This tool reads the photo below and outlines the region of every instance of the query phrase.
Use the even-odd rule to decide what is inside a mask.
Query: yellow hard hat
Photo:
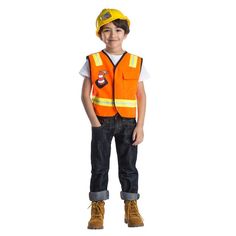
[[[97,36],[100,29],[103,25],[107,24],[117,19],[126,20],[127,20],[129,28],[130,26],[130,21],[127,16],[126,16],[120,11],[116,9],[103,9],[97,18],[96,23],[96,32]]]

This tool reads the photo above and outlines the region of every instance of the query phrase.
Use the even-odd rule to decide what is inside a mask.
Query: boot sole
[[[145,225],[143,224],[137,224],[135,225],[129,224],[127,220],[125,218],[124,222],[129,225],[127,226],[130,227],[141,227]]]
[[[89,227],[88,225],[87,229],[92,229],[96,230],[103,229],[103,225],[102,227]]]
[[[144,224],[134,225],[132,225],[128,224],[128,227],[140,227],[144,226]]]

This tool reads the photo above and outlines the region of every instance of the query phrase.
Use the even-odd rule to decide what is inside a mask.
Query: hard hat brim
[[[119,10],[113,9],[103,9],[102,11],[97,18],[96,23],[96,35],[99,36],[99,32],[102,26],[103,26],[107,24],[112,22],[113,21],[118,19],[125,20],[127,21],[129,28],[130,26],[130,21],[128,17],[124,15]],[[107,18],[103,16],[106,16],[107,13],[108,17]],[[104,18],[106,19],[101,19]]]

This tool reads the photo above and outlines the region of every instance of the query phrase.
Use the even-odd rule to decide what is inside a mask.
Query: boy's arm
[[[83,83],[81,97],[82,102],[86,112],[91,124],[93,127],[97,127],[101,126],[101,125],[95,113],[92,102],[90,97],[92,86],[90,78],[85,77]]]
[[[134,141],[133,145],[137,145],[141,143],[143,141],[144,135],[143,128],[145,115],[146,107],[146,96],[143,82],[139,82],[138,84],[137,95],[138,114],[138,117],[137,124],[134,130],[133,135],[133,141]]]

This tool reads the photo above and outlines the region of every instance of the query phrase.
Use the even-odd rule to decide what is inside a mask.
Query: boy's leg
[[[101,119],[100,121],[102,125],[101,127],[93,127],[92,130],[91,153],[91,164],[92,166],[89,197],[92,202],[91,207],[91,217],[88,223],[88,229],[103,229],[103,222],[105,209],[104,208],[105,202],[103,201],[109,198],[109,193],[107,189],[108,181],[109,162],[112,136],[110,122],[103,122]]]
[[[105,200],[109,198],[109,192],[107,191],[108,179],[109,164],[111,147],[112,134],[111,129],[108,121],[108,125],[106,124],[102,124],[102,126],[98,127],[92,127],[92,131],[91,152],[91,164],[92,168],[91,172],[90,189],[89,197],[91,201],[96,201]]]
[[[137,146],[132,145],[133,142],[132,137],[134,129],[136,125],[135,119],[127,119],[121,118],[119,132],[115,136],[116,146],[118,158],[119,170],[119,177],[122,189],[121,193],[121,197],[124,201],[125,205],[125,223],[127,223],[129,227],[135,227],[144,226],[143,221],[138,209],[137,202],[139,197],[138,190],[138,172],[136,167],[137,153]]]
[[[133,146],[132,143],[133,143],[132,138],[133,131],[136,125],[135,119],[130,119],[120,118],[119,127],[118,131],[115,135],[116,149],[118,158],[119,172],[119,178],[121,185],[122,190],[121,195],[123,200],[137,200],[139,196],[138,193],[138,171],[136,167],[137,153],[137,146]]]

